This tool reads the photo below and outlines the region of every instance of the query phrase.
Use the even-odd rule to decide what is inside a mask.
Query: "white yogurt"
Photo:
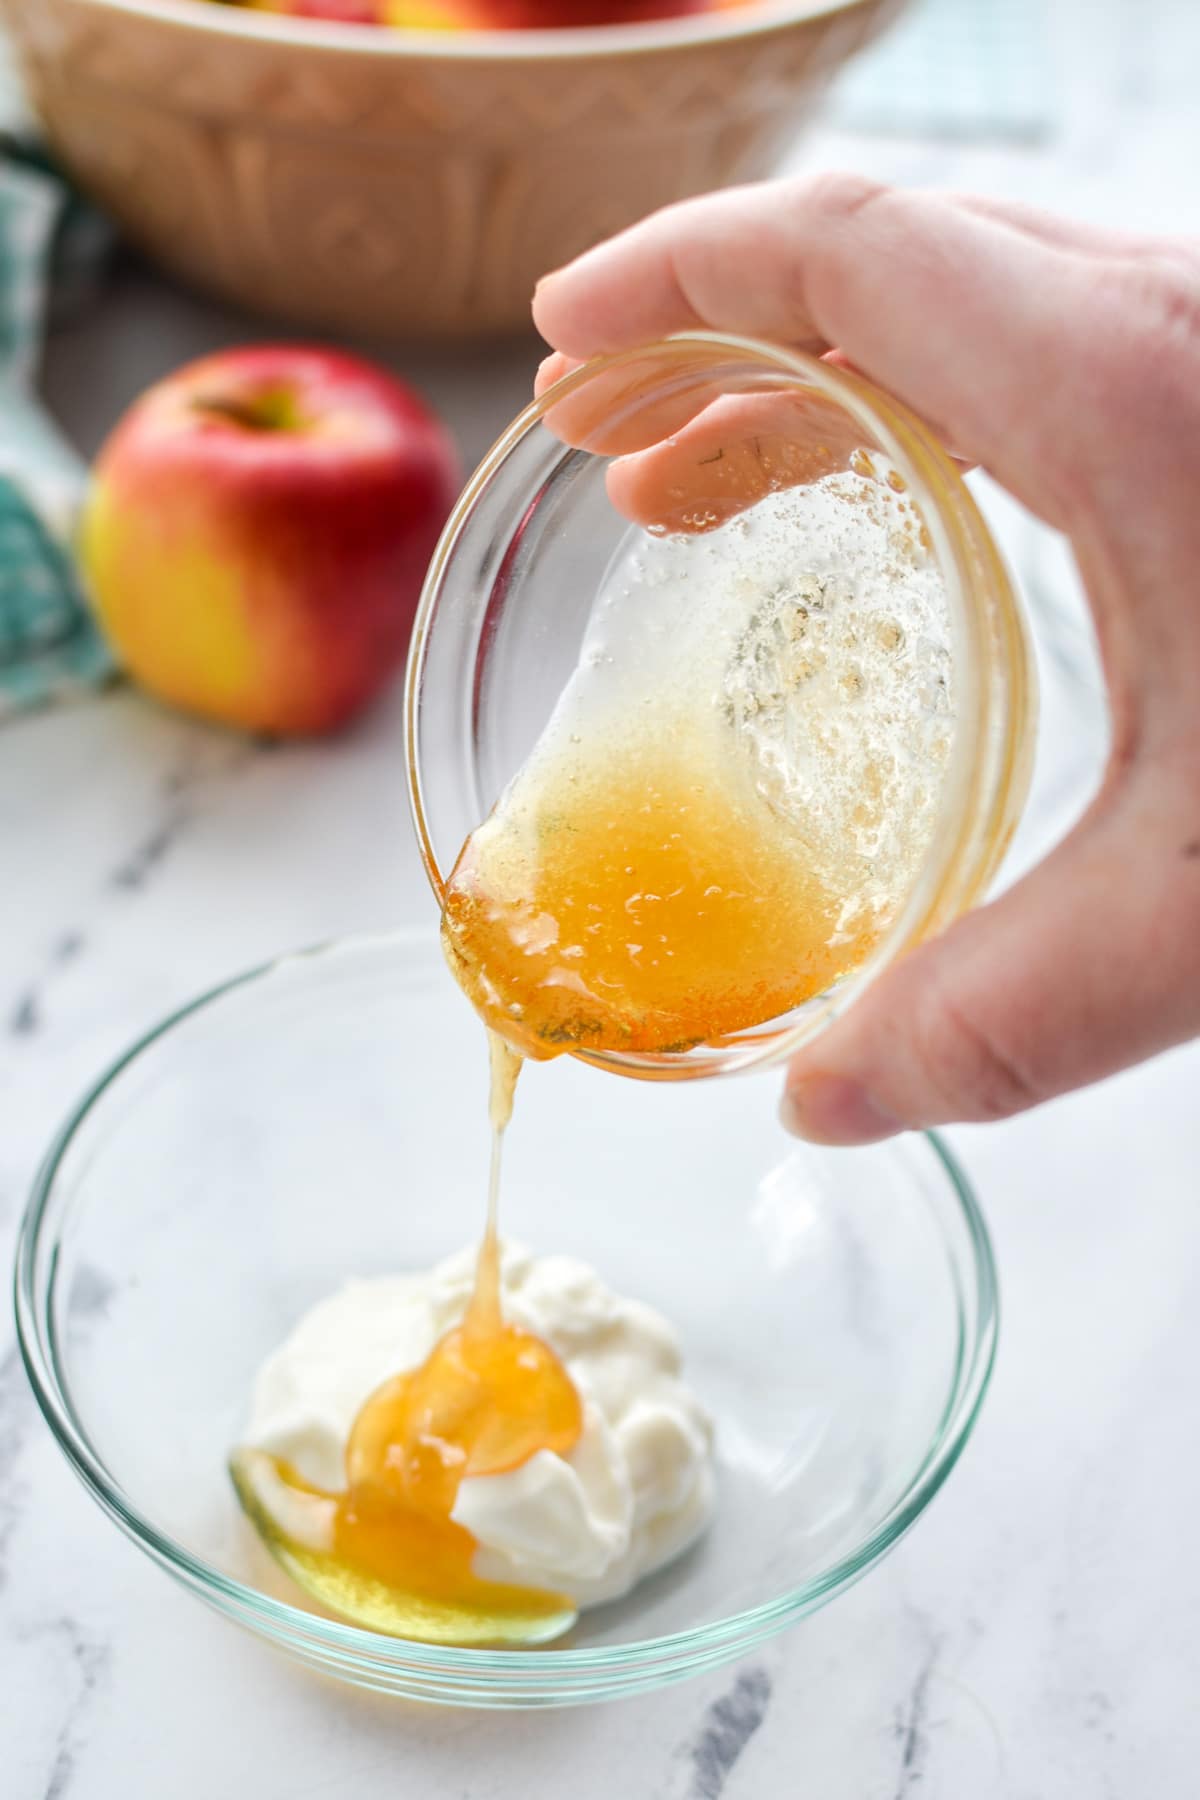
[[[565,1367],[583,1402],[583,1434],[568,1457],[542,1450],[513,1472],[463,1480],[452,1516],[476,1539],[475,1572],[484,1579],[564,1592],[581,1608],[617,1598],[693,1543],[708,1523],[713,1507],[712,1429],[709,1417],[680,1376],[680,1348],[670,1325],[649,1306],[613,1294],[587,1265],[563,1255],[536,1256],[518,1245],[503,1246],[501,1276],[505,1316],[548,1342]],[[344,1487],[344,1451],[352,1423],[362,1403],[381,1382],[422,1362],[442,1335],[462,1321],[472,1292],[475,1252],[467,1248],[423,1274],[354,1281],[310,1310],[258,1372],[245,1442],[287,1460],[309,1481],[330,1491]]]

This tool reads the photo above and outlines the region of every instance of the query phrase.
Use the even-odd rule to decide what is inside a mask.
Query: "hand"
[[[1044,862],[1009,891],[903,959],[789,1069],[783,1117],[800,1134],[831,1143],[869,1142],[910,1126],[1005,1117],[1200,1033],[1200,244],[1106,233],[982,198],[893,191],[848,175],[731,190],[665,210],[543,280],[535,297],[534,320],[555,351],[538,378],[543,386],[575,361],[690,328],[725,329],[838,355],[926,417],[962,457],[982,465],[1038,516],[1070,537],[1097,626],[1112,712],[1112,751],[1101,791],[1082,820]]]

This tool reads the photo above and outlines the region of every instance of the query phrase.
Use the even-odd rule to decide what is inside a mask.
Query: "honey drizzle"
[[[760,1025],[820,993],[863,961],[878,942],[880,919],[866,908],[852,921],[802,835],[781,823],[737,767],[721,760],[699,726],[675,719],[649,735],[583,744],[525,771],[483,826],[468,838],[448,884],[441,937],[452,971],[490,1029],[538,1060],[576,1049],[634,1052],[678,1051]]]
[[[475,1540],[452,1516],[463,1479],[511,1472],[542,1449],[567,1457],[579,1439],[583,1421],[579,1395],[553,1350],[540,1339],[503,1316],[497,1219],[502,1147],[523,1059],[500,1038],[489,1032],[491,1153],[487,1225],[477,1259],[473,1291],[462,1323],[439,1338],[424,1363],[385,1382],[366,1399],[353,1423],[346,1448],[346,1488],[335,1495],[309,1484],[283,1459],[269,1458],[276,1488],[282,1483],[287,1516],[294,1524],[307,1508],[315,1533],[326,1538],[320,1557],[301,1539],[271,1545],[287,1566],[323,1599],[342,1591],[358,1598],[343,1608],[359,1618],[368,1604],[387,1616],[378,1628],[438,1636],[439,1606],[452,1621],[447,1641],[507,1641],[570,1622],[574,1609],[570,1598],[548,1591],[482,1580],[474,1574]],[[250,1495],[249,1508],[271,1542],[270,1502],[260,1493]],[[254,1485],[253,1469],[242,1452],[235,1478],[246,1502],[245,1481]]]
[[[497,1333],[502,1326],[498,1224],[499,1193],[504,1135],[511,1120],[516,1086],[525,1060],[499,1034],[489,1029],[487,1033],[489,1056],[489,1104],[488,1113],[492,1136],[490,1158],[487,1221],[477,1260],[474,1291],[462,1328],[467,1334],[477,1338]]]

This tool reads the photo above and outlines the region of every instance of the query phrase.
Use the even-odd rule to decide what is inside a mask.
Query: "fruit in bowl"
[[[380,25],[417,30],[456,30],[553,29],[647,22],[748,4],[750,0],[225,0],[230,3],[297,18]]]
[[[318,0],[289,0],[290,15],[192,0],[0,0],[30,95],[57,161],[118,221],[127,237],[179,277],[259,315],[357,339],[478,338],[529,328],[529,300],[537,279],[619,228],[687,195],[764,177],[790,152],[830,78],[899,11],[905,0],[771,0],[734,5],[656,0],[657,23],[646,1],[576,0],[537,0],[537,20],[570,27],[603,5],[612,22],[586,30],[406,30],[368,23],[378,0],[328,0],[342,24],[312,18]],[[456,20],[481,17],[517,19],[517,0],[454,0]]]
[[[170,703],[228,724],[282,734],[313,734],[342,726],[376,695],[404,658],[425,569],[460,483],[457,458],[447,431],[415,393],[385,371],[359,358],[327,349],[286,345],[232,349],[193,362],[144,393],[118,424],[97,459],[82,526],[80,559],[101,624],[131,676]]]

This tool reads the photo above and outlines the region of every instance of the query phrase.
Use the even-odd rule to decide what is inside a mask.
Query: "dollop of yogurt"
[[[564,1592],[582,1609],[620,1597],[646,1575],[681,1554],[704,1531],[714,1507],[712,1421],[681,1377],[681,1353],[675,1333],[663,1317],[640,1301],[616,1296],[588,1265],[564,1255],[537,1256],[518,1244],[504,1244],[500,1260],[504,1315],[548,1342],[565,1367],[583,1402],[583,1432],[568,1457],[541,1450],[512,1472],[463,1479],[452,1516],[476,1539],[475,1574],[484,1579]],[[380,1383],[423,1362],[440,1336],[461,1322],[472,1294],[476,1251],[467,1247],[424,1273],[352,1281],[310,1310],[258,1372],[244,1442],[287,1460],[303,1478],[328,1491],[343,1488],[345,1445],[359,1407]]]

